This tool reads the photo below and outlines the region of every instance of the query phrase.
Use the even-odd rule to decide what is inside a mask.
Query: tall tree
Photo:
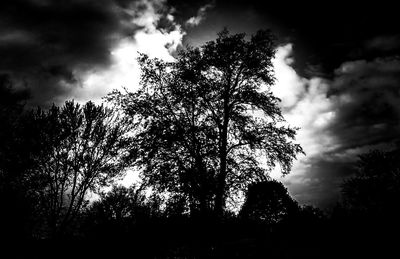
[[[39,192],[41,208],[46,219],[51,235],[63,234],[64,230],[71,224],[87,202],[89,192],[99,192],[102,187],[110,184],[116,176],[121,175],[126,165],[126,158],[129,154],[130,138],[127,134],[130,126],[124,123],[118,114],[107,108],[89,102],[82,106],[72,101],[67,101],[63,107],[52,106],[48,111],[38,110],[32,113],[31,120],[26,123],[31,135],[37,136],[35,140],[41,148],[33,154],[35,163],[30,169],[28,176],[32,186],[36,184],[40,188],[32,188],[32,191]]]
[[[275,52],[273,37],[269,31],[259,31],[247,41],[245,34],[232,35],[226,30],[222,30],[215,41],[211,41],[198,48],[188,47],[180,52],[175,62],[167,62],[142,55],[139,60],[142,71],[141,89],[133,93],[122,93],[115,91],[108,96],[128,114],[136,129],[136,164],[143,169],[143,177],[146,182],[161,190],[186,193],[190,204],[199,204],[200,210],[212,208],[217,215],[222,215],[227,198],[245,190],[248,184],[255,181],[265,180],[269,169],[279,163],[283,174],[289,173],[293,160],[303,149],[293,141],[297,130],[286,125],[278,105],[280,100],[271,94],[270,87],[274,84],[273,67],[271,61]],[[263,169],[261,162],[268,165],[268,169]]]

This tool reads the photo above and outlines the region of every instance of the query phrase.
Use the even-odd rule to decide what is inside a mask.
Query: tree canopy
[[[134,128],[134,144],[135,148],[132,152],[133,164],[142,170],[142,177],[146,183],[161,191],[185,194],[191,210],[212,210],[219,215],[223,213],[227,199],[245,191],[249,183],[267,180],[268,171],[279,164],[283,174],[289,173],[293,160],[303,149],[293,141],[297,130],[286,125],[279,106],[279,99],[272,94],[270,88],[274,83],[273,67],[271,62],[275,52],[274,36],[268,31],[259,31],[248,39],[245,34],[231,34],[226,30],[222,30],[216,40],[208,42],[200,47],[188,47],[178,53],[176,61],[168,62],[158,59],[152,59],[142,53],[139,59],[141,70],[141,88],[135,92],[121,92],[115,91],[108,96],[108,100],[120,107],[128,116]]]
[[[39,236],[60,236],[70,226],[88,202],[88,196],[90,192],[95,193],[101,191],[102,187],[110,185],[126,168],[131,142],[128,134],[130,125],[124,123],[121,117],[111,109],[89,102],[84,105],[77,104],[73,101],[68,101],[61,107],[54,105],[48,110],[37,109],[25,112],[19,116],[15,131],[16,137],[12,137],[12,145],[6,146],[8,150],[1,164],[1,169],[7,173],[2,178],[9,184],[13,184],[19,188],[18,193],[31,203],[31,210],[35,213],[34,218],[39,221],[33,232]]]
[[[245,219],[256,220],[260,220],[270,224],[277,223],[287,218],[292,214],[296,213],[299,209],[297,202],[292,199],[283,184],[274,180],[259,182],[250,185],[246,195],[246,199],[240,213],[241,217]]]

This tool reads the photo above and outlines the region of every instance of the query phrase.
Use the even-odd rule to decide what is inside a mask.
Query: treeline
[[[360,156],[357,174],[342,183],[342,201],[332,210],[326,212],[310,206],[301,206],[289,196],[286,188],[279,182],[269,179],[250,184],[246,190],[244,203],[236,213],[225,211],[223,217],[216,219],[211,211],[190,210],[184,195],[162,193],[149,190],[146,185],[136,184],[126,187],[114,183],[121,178],[128,164],[132,139],[127,132],[131,129],[120,120],[117,112],[89,102],[83,106],[68,100],[61,108],[55,106],[45,111],[40,109],[24,110],[19,102],[1,106],[1,139],[0,200],[1,208],[0,221],[2,238],[9,241],[50,240],[108,242],[135,247],[136,251],[151,256],[234,256],[255,257],[265,254],[278,258],[306,256],[323,256],[335,244],[339,249],[354,249],[355,244],[363,246],[358,253],[365,254],[365,246],[373,248],[385,241],[389,234],[399,230],[400,164],[398,148],[390,152],[373,151]],[[96,198],[90,198],[95,193],[100,195]]]
[[[286,189],[281,183],[268,179],[249,184],[244,204],[236,213],[225,210],[223,216],[218,219],[212,210],[204,210],[192,207],[184,193],[167,193],[149,189],[150,185],[136,183],[129,188],[114,184],[123,177],[126,169],[129,169],[132,153],[134,149],[130,123],[117,111],[91,102],[81,105],[73,101],[68,101],[60,107],[54,105],[46,110],[38,109],[24,110],[24,98],[1,104],[1,119],[3,123],[1,128],[0,171],[0,202],[2,206],[1,221],[3,238],[20,240],[63,239],[100,239],[112,237],[121,240],[133,233],[145,235],[161,229],[170,224],[172,234],[185,229],[184,224],[197,225],[198,231],[203,231],[204,224],[222,222],[261,222],[271,226],[300,214],[321,219],[324,215],[319,210],[309,207],[300,207],[289,195]],[[18,94],[12,90],[5,77],[2,88],[11,97]],[[196,231],[187,229],[195,235]]]

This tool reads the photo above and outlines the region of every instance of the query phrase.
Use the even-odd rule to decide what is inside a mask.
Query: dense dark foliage
[[[387,221],[389,216],[393,220],[400,216],[400,149],[395,150],[386,152],[375,150],[360,156],[358,164],[358,171],[356,175],[345,181],[342,188],[344,206],[354,214],[360,217],[370,217]]]
[[[14,123],[1,130],[10,132],[7,142],[3,142],[1,153],[1,196],[13,202],[5,210],[14,221],[14,213],[16,209],[27,210],[19,215],[31,216],[28,230],[27,237],[34,238],[56,237],[65,234],[88,203],[88,196],[90,192],[95,193],[112,182],[116,176],[121,175],[126,165],[127,150],[131,142],[126,134],[130,126],[122,123],[117,114],[102,106],[98,106],[90,102],[82,106],[71,101],[67,101],[63,107],[52,106],[47,112],[39,109],[22,113],[15,115],[9,112],[9,116],[15,116]],[[23,220],[14,224],[25,224],[28,220]],[[15,200],[7,195],[17,196]]]
[[[175,195],[184,195],[191,213],[212,211],[221,217],[225,209],[227,200],[234,200],[250,183],[266,180],[269,171],[277,164],[281,166],[283,175],[289,173],[293,161],[303,149],[293,141],[297,130],[286,125],[278,105],[279,99],[274,96],[270,89],[274,82],[273,68],[271,62],[276,48],[270,31],[259,31],[248,40],[241,34],[232,35],[224,29],[215,41],[211,41],[199,48],[190,47],[179,52],[176,62],[166,62],[143,55],[139,59],[142,72],[141,88],[133,93],[123,93],[116,91],[109,95],[108,99],[122,109],[135,127],[135,137],[134,164],[143,170],[142,174],[144,182],[162,192],[166,191]],[[262,167],[261,159],[268,169]]]
[[[298,205],[289,195],[287,190],[282,183],[272,180],[257,183],[250,185],[248,189],[245,202],[240,212],[240,216],[245,219],[247,219],[263,221],[270,224],[278,223],[281,221],[286,219],[298,210]]]

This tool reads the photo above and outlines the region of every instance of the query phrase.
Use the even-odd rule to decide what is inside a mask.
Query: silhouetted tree
[[[300,214],[296,216],[306,221],[312,222],[319,221],[326,219],[326,216],[324,212],[320,209],[311,205],[304,205],[299,208],[299,212]]]
[[[265,222],[265,223],[272,224],[278,223],[287,218],[292,214],[293,215],[299,211],[299,208],[296,201],[291,198],[287,190],[282,183],[274,180],[267,181],[251,184],[248,189],[245,202],[240,212],[241,218]]]
[[[113,181],[115,177],[121,175],[126,165],[126,158],[129,154],[128,149],[130,145],[130,137],[126,134],[129,130],[129,125],[125,124],[118,114],[107,108],[89,102],[82,106],[72,101],[68,101],[61,108],[54,105],[47,111],[39,109],[33,112],[31,116],[32,120],[27,122],[30,132],[37,137],[36,141],[41,147],[38,152],[33,154],[35,163],[29,170],[28,178],[32,185],[37,184],[39,188],[32,189],[40,198],[40,205],[43,215],[46,219],[52,236],[62,234],[73,221],[88,201],[89,192],[99,192],[103,186],[107,186]]]
[[[167,200],[165,210],[165,216],[170,217],[180,217],[189,213],[189,209],[187,205],[186,196],[181,194],[174,194]]]
[[[148,222],[151,216],[152,211],[151,211],[148,200],[145,195],[142,188],[136,185],[133,185],[128,188],[123,186],[113,185],[111,190],[102,192],[99,200],[94,201],[89,207],[87,211],[83,226],[84,231],[88,236],[95,234],[90,238],[107,238],[110,236],[123,239],[134,227]]]
[[[6,74],[0,74],[0,202],[1,206],[0,221],[0,236],[9,239],[15,238],[22,239],[31,237],[32,227],[37,218],[35,215],[35,205],[38,201],[27,193],[28,185],[25,179],[27,168],[34,162],[30,154],[35,150],[21,133],[22,124],[24,123],[24,111],[25,103],[30,94],[27,90],[14,87],[10,76]]]
[[[356,175],[344,181],[342,186],[343,202],[344,207],[352,214],[361,217],[369,216],[376,217],[383,217],[387,219],[391,218],[395,218],[400,215],[400,152],[398,148],[392,151],[382,151],[374,150],[368,153],[359,156],[358,169]]]
[[[199,48],[189,47],[179,53],[176,62],[166,62],[141,55],[139,60],[142,71],[141,89],[136,92],[124,94],[116,91],[109,95],[108,99],[121,106],[135,127],[135,165],[143,169],[142,176],[145,182],[160,191],[186,194],[191,211],[198,209],[202,211],[212,209],[218,216],[222,215],[227,197],[235,196],[239,191],[244,191],[250,182],[266,180],[267,171],[260,166],[259,156],[271,168],[279,163],[284,174],[289,173],[293,160],[302,150],[300,146],[292,142],[297,130],[283,125],[284,120],[278,105],[279,99],[273,96],[269,88],[274,82],[272,60],[276,48],[270,31],[259,31],[248,40],[241,34],[230,35],[226,29],[220,33],[215,41],[211,41]]]
[[[137,188],[135,184],[128,188],[123,186],[113,185],[111,191],[102,193],[99,200],[93,203],[92,208],[97,211],[98,211],[97,215],[101,218],[108,220],[114,220],[120,222],[124,219],[134,219],[136,214],[140,212],[144,206],[146,201],[146,196],[141,192],[144,191],[140,188]]]

